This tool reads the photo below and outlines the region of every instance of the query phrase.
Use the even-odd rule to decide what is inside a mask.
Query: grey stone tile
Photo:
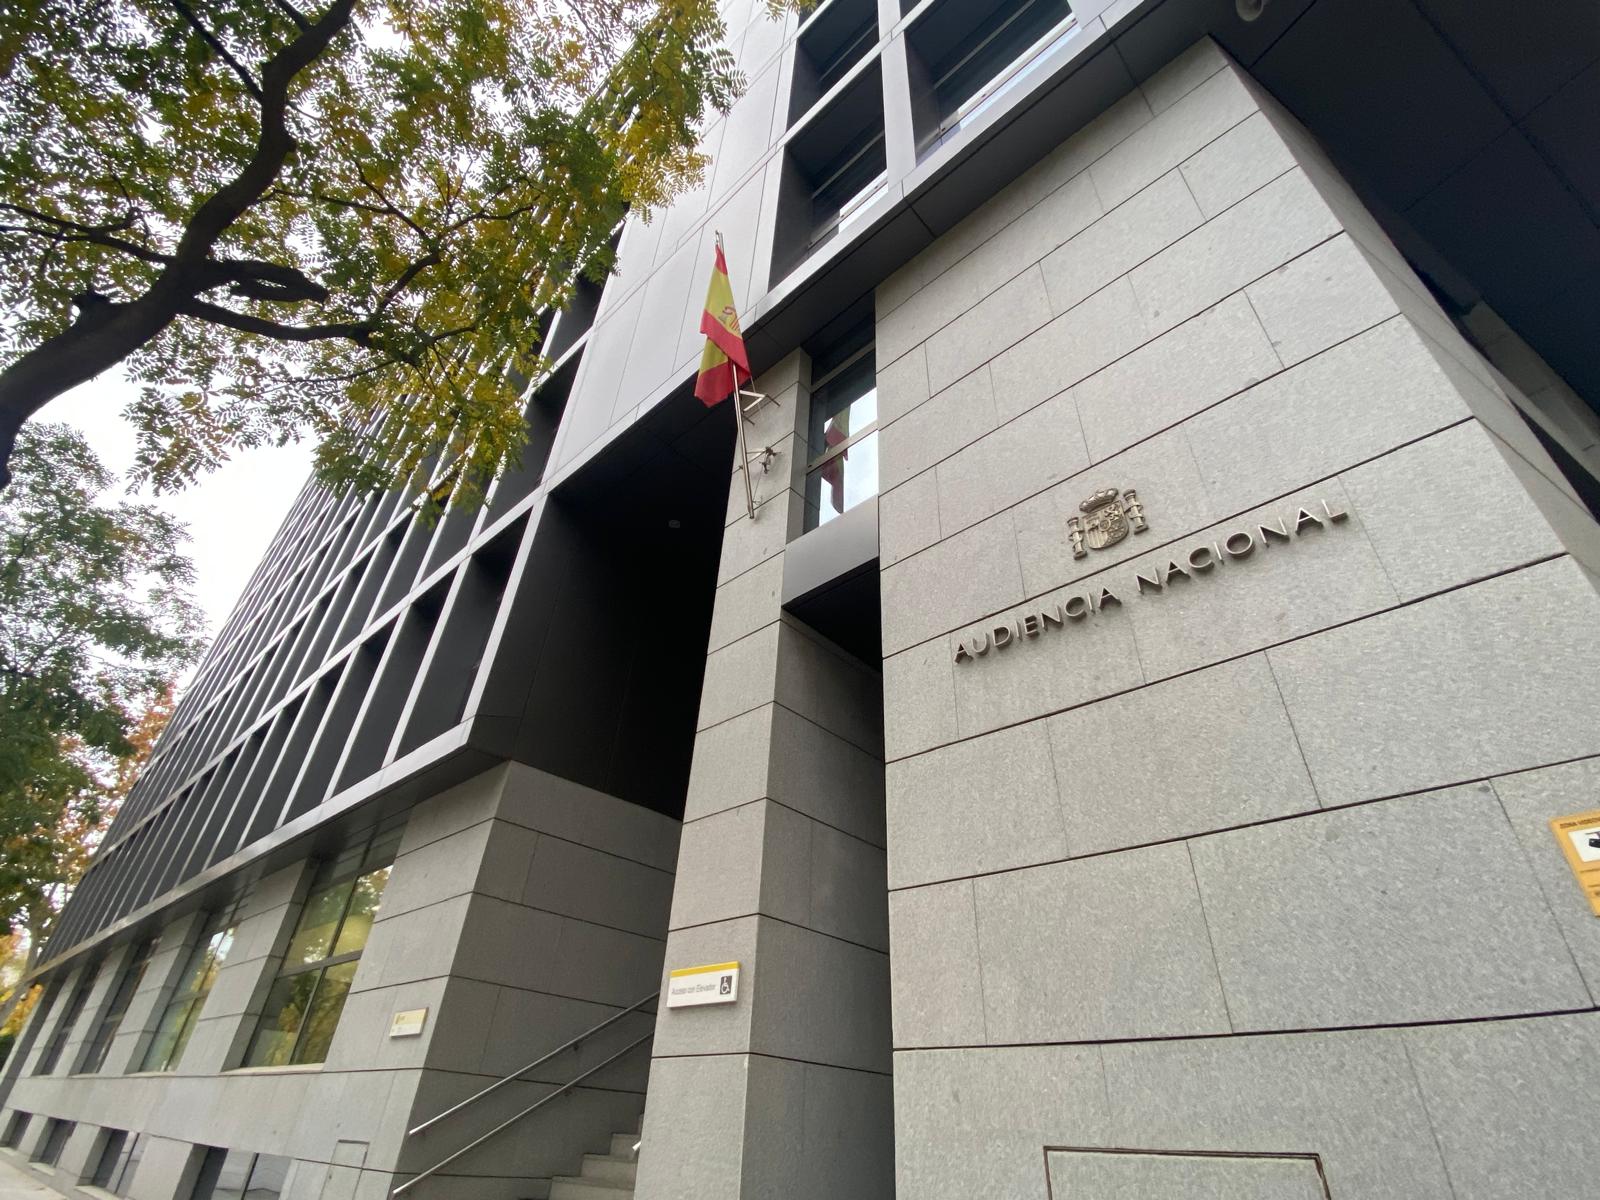
[[[881,574],[884,652],[886,656],[916,644],[960,622],[975,619],[1022,599],[1022,581],[1008,515],[1002,515],[956,534],[925,551],[886,568]]]
[[[676,860],[679,823],[667,816],[548,773],[514,763],[509,768],[501,815],[504,819],[670,872]]]
[[[1201,225],[1205,219],[1178,171],[1170,171],[1107,212],[1105,216],[1043,259],[1042,266],[1053,310],[1060,315]]]
[[[661,1057],[659,1049],[651,1066],[649,1107],[639,1157],[638,1192],[666,1200],[687,1200],[706,1195],[739,1195],[744,1144],[744,1116],[751,1063],[747,1056]]]
[[[906,339],[934,341],[939,331],[995,294],[1050,251],[1099,217],[1102,209],[1086,172],[1016,213],[1014,218],[967,252],[888,315],[890,353],[897,353]]]
[[[1056,397],[1010,421],[937,466],[938,512],[942,527],[952,533],[986,519],[1028,497],[1083,470],[1090,462],[1071,393]]]
[[[916,347],[892,361],[887,360],[887,353],[880,336],[877,346],[878,353],[883,357],[878,366],[875,380],[880,424],[887,424],[900,418],[927,400],[931,393],[928,384],[925,347],[919,342]]]
[[[1080,412],[1091,459],[1097,462],[1277,373],[1282,367],[1248,301],[1238,293],[1079,382],[1070,393]]]
[[[1068,852],[1057,795],[1056,779],[1046,728],[1038,722],[973,739],[888,765],[888,806],[889,887],[896,888],[1063,858]]]
[[[1032,267],[996,290],[929,338],[926,346],[930,389],[937,392],[993,357],[1009,341],[1017,341],[1050,320],[1052,313],[1042,273],[1038,267]]]
[[[1191,844],[1208,923],[1236,1028],[1260,1030],[1447,1020],[1587,1005],[1587,991],[1488,784],[1477,784],[1197,839]]]
[[[702,730],[767,703],[773,700],[776,682],[781,624],[774,623],[708,655],[706,665],[697,730]]]
[[[1210,219],[1294,166],[1295,158],[1264,114],[1257,113],[1243,120],[1183,163],[1180,170],[1201,211]]]
[[[987,1034],[993,1041],[1007,1043],[1137,1038],[1227,1033],[1230,1026],[1185,845],[1176,843],[981,877],[974,882]]]
[[[953,1200],[982,1195],[1046,1200],[1042,1152],[1043,1145],[1105,1145],[1108,1114],[1100,1058],[1096,1047],[1043,1046],[1037,1047],[906,1051],[895,1054],[895,1086],[897,1195]]]
[[[803,822],[809,843],[809,876],[803,923],[816,930],[885,952],[890,948],[886,894],[886,860],[884,847],[872,844],[827,825],[793,814],[792,810],[779,809],[788,823]],[[781,850],[772,837],[780,823],[768,820],[768,862]]]
[[[1213,75],[1228,66],[1227,57],[1210,37],[1203,37],[1141,84],[1141,90],[1147,98],[1153,112],[1161,113],[1177,104]]]
[[[1465,422],[1344,473],[1341,479],[1401,599],[1410,599],[1560,552],[1565,548],[1495,446],[1493,437],[1476,422]]]
[[[677,881],[672,892],[672,928],[677,929],[756,914],[762,901],[762,840],[766,827],[766,804],[758,802],[688,822],[683,828],[683,839],[678,845]]]
[[[1256,655],[1082,707],[1052,718],[1049,723],[1069,846],[1079,855],[1207,832],[1317,809],[1316,796],[1265,658]]]
[[[1103,1053],[1111,1116],[1108,1137],[1111,1145],[1184,1151],[1200,1148],[1231,1152],[1315,1151],[1322,1159],[1332,1196],[1378,1200],[1451,1200],[1451,1190],[1397,1031],[1211,1039],[1105,1046]]]
[[[1339,223],[1301,171],[1292,171],[1257,191],[1133,270],[1129,276],[1153,329],[1169,328],[1341,231]]]
[[[1145,96],[1136,90],[1123,97],[1057,147],[1025,173],[940,238],[878,288],[877,303],[880,322],[918,292],[934,283],[941,274],[1081,171],[1152,118]]]
[[[753,1005],[761,992],[766,964],[757,956],[758,917],[753,916],[690,928],[674,930],[669,936],[659,984],[665,989],[670,969],[734,961],[741,963],[740,998],[733,1004],[660,1010],[651,1054],[658,1057],[703,1054],[735,1054],[749,1051]]]
[[[885,758],[891,761],[952,740],[957,736],[953,657],[942,639],[937,639],[884,659]]]
[[[782,551],[787,542],[800,533],[804,508],[803,497],[792,489],[785,489],[756,509],[756,517],[752,521],[743,511],[725,528],[717,582],[719,586]],[[730,505],[738,504],[741,497],[730,491]],[[738,482],[730,478],[730,489]],[[778,476],[774,474],[768,477],[777,480]]]
[[[879,435],[880,457],[879,488],[888,491],[992,431],[997,423],[991,375],[986,366],[962,378],[901,419],[882,429]]]
[[[1169,430],[1095,465],[1062,484],[1017,506],[1012,513],[1026,594],[1035,595],[1063,587],[1142,553],[1153,541],[1162,541],[1212,525],[1219,515],[1212,504],[1183,430]],[[1081,505],[1094,493],[1107,486],[1136,490],[1150,529],[1078,560],[1073,557],[1067,520],[1082,517]]]
[[[1052,1191],[1067,1196],[1091,1196],[1098,1200],[1141,1200],[1155,1195],[1175,1200],[1326,1200],[1327,1195],[1316,1163],[1312,1157],[1214,1156],[1047,1150],[1046,1159]]]
[[[1147,336],[1144,320],[1131,287],[1125,280],[1117,280],[1000,355],[991,364],[998,415],[1008,421],[1053,396],[1143,343]]]
[[[887,1076],[810,1064],[795,1065],[803,1074],[801,1149],[804,1173],[772,1174],[781,1192],[800,1200],[872,1200],[893,1194],[894,1177],[892,1080]],[[794,1107],[773,1102],[769,1108],[779,1129],[792,1129]]]
[[[1588,759],[1494,778],[1492,784],[1527,859],[1528,865],[1563,935],[1592,996],[1600,997],[1600,926],[1583,891],[1572,874],[1549,821],[1594,809],[1600,796],[1600,760]]]
[[[1460,393],[1404,320],[1396,318],[1335,347],[1195,417],[1184,426],[1219,511],[1237,512],[1299,487],[1457,421],[1469,413]]]
[[[751,1049],[759,1053],[885,1074],[891,1069],[890,990],[888,955],[780,921],[762,918],[759,923],[759,953],[765,984],[759,991],[751,986],[752,1005]]]
[[[766,795],[770,740],[773,717],[772,706],[767,705],[697,733],[683,819],[687,822],[758,799]]]
[[[1524,1197],[1581,1197],[1594,1191],[1593,1161],[1587,1150],[1600,1117],[1600,1096],[1592,1083],[1600,1066],[1600,1014],[1405,1030],[1403,1034],[1426,1101],[1433,1128],[1444,1154],[1456,1200],[1520,1200]]]
[[[1536,508],[1561,547],[1592,572],[1600,569],[1600,527],[1587,509],[1491,431],[1489,441]]]
[[[718,588],[714,605],[708,644],[708,651],[715,651],[779,618],[783,568],[783,556],[776,555]]]
[[[1244,289],[1283,364],[1290,366],[1388,319],[1401,309],[1370,261],[1348,234],[1341,234],[1295,258]]]
[[[936,473],[930,469],[879,497],[879,539],[880,561],[884,567],[942,540]]]
[[[773,696],[781,705],[821,726],[876,757],[881,756],[883,744],[882,684],[879,673],[795,620],[785,618],[780,626],[779,665]]]
[[[970,879],[894,892],[889,895],[893,1035],[896,1048],[978,1044],[986,1042],[975,907]]]
[[[884,769],[881,754],[864,750],[787,709],[781,707],[773,711],[768,794],[778,802],[872,844],[881,847],[884,841]]]
[[[1112,573],[1121,583],[1111,585],[1119,595],[1139,596],[1127,606],[1144,671],[1153,680],[1326,628],[1393,605],[1398,598],[1370,542],[1363,536],[1361,517],[1336,479],[1218,524],[1174,545],[1151,551]],[[1240,531],[1258,543],[1246,558],[1232,558],[1218,549]],[[1139,595],[1139,577],[1166,580],[1163,589]],[[1259,529],[1289,530],[1293,541],[1266,540]],[[1205,562],[1222,561],[1214,567],[1189,569],[1196,553]],[[1331,520],[1329,513],[1348,513],[1344,520]]]
[[[527,882],[520,901],[538,908],[658,939],[666,937],[668,912],[673,898],[673,873],[547,835],[540,837],[527,870]]]
[[[1101,580],[1091,580],[1087,585],[1050,593],[1033,602],[941,639],[954,670],[958,732],[964,737],[1043,715],[1146,683],[1132,624],[1123,609],[1108,601],[1105,608],[1031,638],[1023,636],[1018,623],[1022,617],[1065,604],[1074,596],[1099,593]],[[987,631],[992,642],[994,628],[1007,623],[1013,630],[1013,641],[970,662],[953,663],[958,645]]]
[[[1162,112],[1095,163],[1090,170],[1102,202],[1111,209],[1189,157],[1258,109],[1255,102],[1232,67],[1217,71]]]
[[[1589,634],[1600,617],[1600,599],[1571,559],[1562,559],[1499,577],[1268,652],[1323,804],[1341,803],[1517,770],[1600,752],[1600,731],[1592,717],[1600,708],[1600,648]]]

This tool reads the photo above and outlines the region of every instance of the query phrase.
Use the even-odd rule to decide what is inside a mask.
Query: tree
[[[474,495],[521,450],[521,382],[541,367],[535,356],[539,321],[565,302],[579,273],[599,281],[612,268],[612,233],[627,210],[651,211],[700,177],[706,161],[693,150],[706,114],[729,107],[740,86],[715,0],[317,0],[15,0],[0,38],[0,304],[15,313],[0,360],[0,484],[16,430],[49,399],[121,362],[141,387],[130,414],[141,440],[135,478],[178,487],[239,448],[310,434],[319,439],[318,469],[329,484],[373,487],[409,479]],[[765,0],[773,13],[810,0]]]
[[[182,550],[188,535],[171,517],[148,505],[102,500],[113,481],[78,434],[63,426],[31,425],[21,431],[14,454],[15,478],[0,513],[0,920],[8,930],[25,929],[34,949],[46,935],[67,889],[81,875],[104,827],[171,712],[173,677],[200,654],[202,617],[188,594],[193,570]]]

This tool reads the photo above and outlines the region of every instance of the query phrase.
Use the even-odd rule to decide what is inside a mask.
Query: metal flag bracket
[[[779,453],[771,444],[763,446],[753,454],[749,451],[745,427],[759,413],[769,405],[775,405],[779,402],[771,396],[743,387],[736,387],[736,405],[741,418],[738,422],[740,459],[745,486],[748,516],[754,521],[756,514],[751,476],[752,460],[758,463],[763,474],[767,474],[771,464]]]

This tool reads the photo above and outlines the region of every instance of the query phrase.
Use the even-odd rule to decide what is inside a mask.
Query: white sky
[[[281,448],[266,448],[243,453],[181,492],[156,497],[147,487],[133,497],[159,506],[187,525],[192,539],[188,549],[196,571],[194,594],[207,617],[212,636],[226,619],[309,473],[312,447],[304,442]],[[68,423],[82,432],[103,462],[112,471],[123,475],[135,459],[135,437],[121,410],[134,396],[134,388],[118,373],[110,372],[50,402],[34,420]]]

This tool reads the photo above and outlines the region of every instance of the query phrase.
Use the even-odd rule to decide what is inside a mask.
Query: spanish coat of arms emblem
[[[1086,557],[1089,549],[1101,550],[1120,542],[1131,532],[1142,533],[1148,529],[1142,506],[1134,489],[1120,491],[1114,488],[1105,488],[1088,497],[1079,506],[1083,516],[1068,518],[1069,538],[1075,560]]]

